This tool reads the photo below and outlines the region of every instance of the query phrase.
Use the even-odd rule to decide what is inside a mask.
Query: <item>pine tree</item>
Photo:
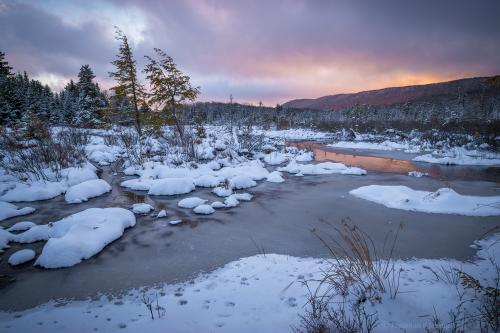
[[[117,57],[112,63],[116,68],[116,72],[109,72],[110,77],[115,78],[118,84],[115,87],[111,88],[115,94],[123,98],[130,99],[134,114],[136,129],[140,137],[142,134],[142,130],[141,119],[139,111],[139,106],[143,98],[143,88],[139,83],[137,75],[136,62],[133,57],[132,51],[128,42],[126,35],[120,29],[116,28],[115,38],[121,43]]]
[[[10,67],[8,63],[5,59],[5,53],[4,53],[0,51],[0,77],[7,77],[12,76],[11,69],[12,71],[12,67]]]
[[[190,82],[190,77],[186,75],[178,69],[172,58],[160,49],[154,48],[159,60],[146,56],[149,61],[144,70],[150,83],[151,91],[149,95],[149,103],[158,110],[170,114],[173,118],[180,136],[183,137],[183,131],[176,113],[183,105],[187,101],[194,101],[199,93],[199,87],[193,87]]]
[[[100,121],[100,111],[106,104],[104,100],[97,84],[92,81],[95,77],[89,65],[83,65],[78,75],[79,79],[77,86],[78,86],[78,103],[77,112],[75,116],[75,123],[82,126],[91,125],[97,125]]]

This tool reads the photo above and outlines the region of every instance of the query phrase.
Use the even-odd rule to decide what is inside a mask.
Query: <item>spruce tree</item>
[[[97,84],[92,81],[95,77],[89,65],[83,65],[78,75],[79,79],[78,84],[78,105],[77,112],[75,116],[75,123],[80,126],[95,125],[99,123],[99,111],[105,106],[105,102],[102,97],[102,95]]]
[[[116,68],[116,72],[109,72],[110,77],[117,79],[117,84],[115,87],[111,88],[117,96],[130,100],[133,109],[136,129],[139,135],[142,136],[142,127],[139,106],[143,98],[143,88],[139,82],[137,75],[136,62],[133,57],[132,51],[128,42],[126,35],[120,29],[116,28],[115,38],[120,42],[119,53],[116,58],[112,63]]]

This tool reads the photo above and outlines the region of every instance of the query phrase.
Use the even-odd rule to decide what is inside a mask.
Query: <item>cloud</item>
[[[423,83],[469,76],[500,74],[500,21],[496,17],[500,10],[500,2],[492,0],[478,2],[466,1],[423,0],[410,2],[393,0],[355,2],[346,0],[328,1],[316,0],[232,1],[228,0],[144,1],[118,0],[81,2],[52,0],[47,2],[30,1],[2,4],[0,12],[0,46],[17,69],[28,69],[32,74],[51,73],[66,77],[75,74],[81,64],[90,63],[100,78],[105,79],[117,47],[112,32],[113,25],[120,25],[131,38],[139,65],[143,63],[143,55],[151,52],[153,46],[162,48],[202,87],[202,99],[227,99],[228,94],[239,95],[241,100],[273,104],[291,98],[309,97],[405,84]]]

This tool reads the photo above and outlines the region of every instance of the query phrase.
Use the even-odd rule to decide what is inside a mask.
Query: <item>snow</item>
[[[387,140],[380,143],[371,142],[355,141],[340,141],[336,143],[326,145],[329,147],[339,148],[354,149],[380,150],[390,151],[397,150],[404,150],[410,152],[416,152],[415,147],[411,147],[411,146],[408,142],[403,143],[399,143]]]
[[[66,183],[60,182],[46,182],[38,181],[30,184],[17,183],[15,187],[0,197],[0,201],[1,200],[12,202],[17,202],[45,200],[51,199],[60,195],[66,191],[67,187]]]
[[[213,193],[218,196],[221,197],[226,197],[232,194],[233,192],[231,188],[219,187],[217,187],[213,189],[212,192]]]
[[[16,236],[1,228],[0,229],[0,253],[2,253],[5,248],[9,248],[9,247],[8,243],[13,240],[13,238]]]
[[[175,225],[180,224],[184,222],[183,220],[174,220],[167,222],[171,225]]]
[[[8,263],[13,266],[18,265],[25,263],[34,259],[36,255],[35,251],[30,249],[23,249],[13,253],[8,259]]]
[[[99,331],[142,332],[154,333],[165,332],[167,326],[169,332],[287,332],[300,325],[300,317],[309,306],[307,302],[308,290],[303,282],[307,281],[311,291],[316,289],[318,280],[323,279],[323,272],[329,271],[334,263],[326,259],[292,257],[288,255],[266,254],[239,259],[209,273],[203,274],[186,282],[174,284],[164,284],[148,290],[144,288],[130,290],[117,298],[107,295],[86,300],[71,301],[64,307],[53,301],[22,312],[0,312],[0,320],[6,332],[88,332],[99,326]],[[493,237],[475,243],[479,248],[476,259],[472,263],[440,259],[418,259],[396,262],[396,267],[401,270],[399,293],[392,299],[387,292],[380,294],[381,298],[378,302],[364,302],[364,308],[368,314],[375,314],[378,321],[373,333],[389,333],[407,331],[424,332],[435,314],[446,323],[450,311],[461,303],[470,315],[479,304],[461,301],[459,293],[466,299],[477,299],[473,290],[465,289],[460,285],[437,279],[433,272],[458,269],[478,278],[481,284],[494,283],[496,272],[487,258],[500,250],[499,234]],[[141,300],[144,294],[166,310],[162,318],[151,319],[148,311]],[[336,296],[330,300],[332,305],[341,303],[341,296]],[[476,326],[469,331],[480,330]]]
[[[431,213],[455,214],[459,215],[476,216],[495,216],[500,215],[500,196],[476,196],[462,195],[449,188],[441,188],[434,192],[422,191],[417,191],[405,186],[394,186],[370,185],[351,190],[349,193],[359,198],[378,203],[390,208]]]
[[[356,167],[348,167],[341,163],[325,162],[320,163],[316,164],[300,164],[293,160],[286,165],[286,166],[278,168],[278,171],[282,171],[294,174],[305,175],[314,175],[337,174],[364,175],[366,174],[366,170]]]
[[[274,165],[278,165],[283,163],[288,160],[287,155],[279,152],[272,152],[266,155],[265,154],[264,160],[267,164]]]
[[[49,225],[40,225],[32,228],[22,234],[16,235],[19,236],[32,232],[31,236],[32,241],[40,239],[48,239],[47,243],[43,246],[42,252],[34,264],[46,268],[52,268],[69,267],[77,264],[97,254],[108,244],[122,236],[125,229],[134,226],[136,222],[135,217],[132,212],[122,208],[90,208],[62,219]]]
[[[468,150],[462,147],[456,147],[451,149],[443,151],[436,151],[431,154],[427,154],[415,157],[413,160],[419,162],[435,163],[439,164],[456,165],[500,165],[500,154],[496,153],[474,150]]]
[[[428,174],[429,173],[425,173],[417,171],[412,171],[408,172],[408,175],[411,176],[418,178],[420,178],[424,176],[427,176]]]
[[[152,210],[155,208],[150,205],[145,203],[137,203],[132,205],[132,211],[137,214],[147,214]]]
[[[311,161],[314,159],[314,155],[313,152],[307,151],[309,152],[305,152],[298,154],[300,155],[295,156],[295,158],[294,159],[299,162],[306,162]]]
[[[205,174],[195,179],[195,185],[199,187],[215,187],[219,185],[224,181],[223,177],[216,176],[208,174]]]
[[[7,202],[1,201],[0,202],[0,221],[13,217],[17,216],[26,215],[31,213],[35,211],[35,208],[29,207],[25,207],[20,209],[15,205]]]
[[[72,186],[66,191],[65,197],[65,201],[70,204],[75,203],[80,203],[86,201],[90,198],[96,197],[108,192],[112,190],[112,188],[105,180],[101,179],[94,179],[92,180],[88,180]]]
[[[22,221],[16,223],[6,230],[10,232],[17,231],[24,231],[36,226],[36,224],[32,222],[28,221]]]
[[[167,216],[167,214],[166,210],[162,210],[158,213],[157,218],[162,218]]]
[[[121,156],[122,150],[119,146],[108,146],[103,143],[99,143],[95,141],[85,147],[86,154],[89,159],[97,163],[102,166],[108,165],[113,162],[117,161],[117,158]]]
[[[85,181],[98,179],[95,173],[96,169],[91,163],[86,163],[81,167],[71,167],[60,170],[61,180],[51,179],[56,177],[49,173],[51,180],[43,181],[31,181],[27,183],[16,182],[9,185],[9,189],[0,198],[0,200],[12,202],[34,201],[51,199],[65,193],[69,186],[73,186]]]
[[[159,179],[154,181],[149,190],[147,194],[154,195],[172,195],[183,194],[188,193],[195,190],[195,186],[194,182],[192,178],[166,178],[164,179]]]
[[[230,179],[230,187],[233,189],[243,189],[256,186],[257,184],[250,176],[244,175],[240,175],[234,177]]]
[[[283,177],[282,178],[282,173],[279,171],[273,171],[268,175],[266,180],[269,182],[280,183],[284,182],[285,181]]]
[[[200,214],[207,215],[211,214],[215,212],[214,208],[210,205],[206,204],[202,204],[194,208],[193,210],[196,214]]]
[[[148,191],[151,187],[153,183],[153,180],[148,179],[136,178],[134,179],[126,180],[122,182],[121,182],[120,186],[128,188],[133,190]]]
[[[252,199],[252,195],[248,193],[236,193],[226,197],[226,198],[224,202],[225,206],[226,207],[230,208],[231,207],[235,207],[239,205],[240,201],[248,201]]]
[[[190,198],[186,198],[179,201],[178,204],[179,207],[191,209],[197,206],[204,204],[207,200],[197,197],[188,197]]]
[[[221,208],[225,208],[226,206],[225,204],[219,201],[214,201],[211,205],[212,208],[217,209]]]

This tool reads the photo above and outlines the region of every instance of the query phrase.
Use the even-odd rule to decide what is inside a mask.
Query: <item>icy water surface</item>
[[[191,196],[198,196],[212,201],[221,200],[206,189],[198,189],[190,194],[178,196],[149,196],[144,192],[127,190],[119,186],[120,182],[128,178],[117,172],[118,166],[104,169],[100,176],[114,186],[112,192],[84,203],[68,205],[61,196],[51,200],[28,203],[37,209],[34,214],[2,221],[1,226],[8,227],[18,221],[30,220],[41,225],[92,207],[128,207],[135,202],[145,202],[155,206],[155,211],[149,216],[137,215],[137,225],[127,230],[123,237],[109,245],[98,255],[72,268],[45,270],[28,263],[15,268],[7,265],[7,258],[15,251],[22,248],[31,248],[40,253],[43,242],[22,245],[14,243],[1,257],[0,274],[5,276],[0,291],[0,310],[16,310],[29,308],[53,299],[80,299],[101,293],[119,295],[131,288],[184,281],[203,271],[209,271],[240,258],[261,253],[275,253],[303,257],[326,257],[330,254],[310,231],[333,235],[332,228],[347,220],[365,230],[376,244],[382,244],[387,233],[393,231],[402,223],[402,228],[397,245],[397,256],[403,258],[454,258],[463,260],[472,258],[475,251],[470,245],[492,229],[500,227],[499,217],[473,217],[413,212],[392,209],[351,196],[347,192],[361,186],[373,184],[386,185],[405,185],[415,189],[434,191],[441,187],[449,186],[460,193],[475,195],[499,195],[498,169],[478,168],[477,174],[486,174],[484,178],[472,180],[476,176],[454,178],[445,170],[443,179],[426,177],[418,178],[407,176],[406,171],[427,170],[410,168],[415,163],[399,158],[375,158],[371,156],[358,156],[359,152],[337,153],[311,146],[316,153],[316,160],[333,160],[364,167],[369,171],[367,176],[333,175],[298,177],[286,174],[286,183],[279,184],[264,182],[249,190],[255,198],[235,208],[219,210],[209,216],[199,216],[177,206],[178,200]],[[162,209],[167,209],[168,218],[157,219],[153,217]],[[182,219],[187,222],[176,226],[168,225],[169,220]],[[340,159],[341,155],[352,156],[351,163]],[[14,283],[5,283],[10,278],[16,279]]]
[[[410,154],[398,151],[378,151],[363,149],[355,149],[331,148],[321,143],[313,141],[289,141],[288,145],[313,151],[315,155],[315,160],[319,162],[328,161],[340,162],[347,165],[360,167],[370,171],[385,172],[403,174],[407,174],[411,171],[416,171],[427,173],[430,177],[443,180],[474,180],[500,182],[500,167],[471,166],[453,165],[445,165],[417,162],[410,160],[414,157],[422,154]]]

